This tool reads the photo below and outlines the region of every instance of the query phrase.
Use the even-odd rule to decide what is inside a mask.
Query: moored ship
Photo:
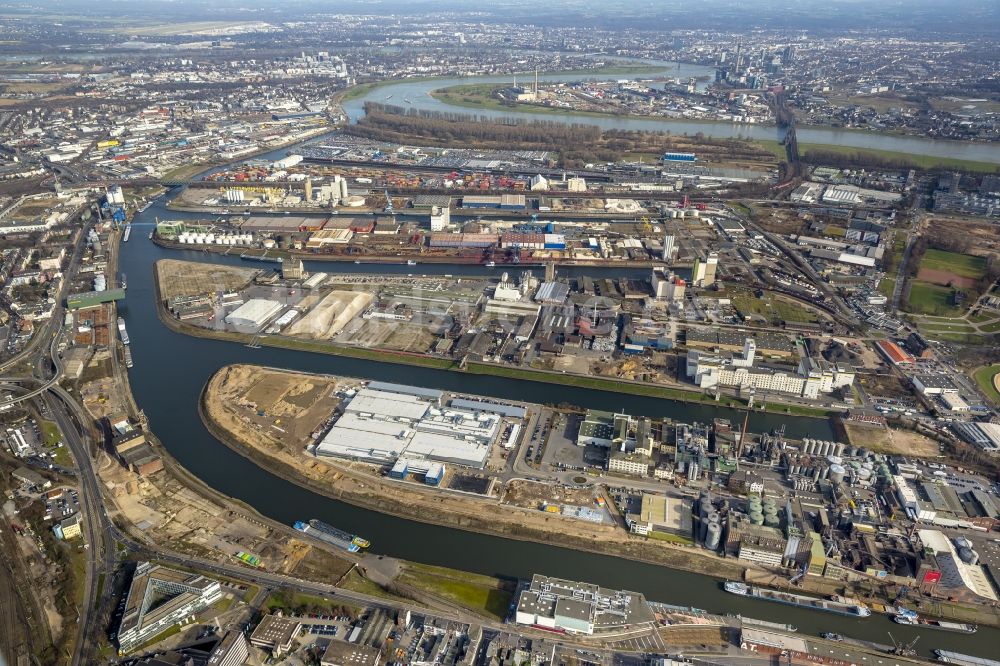
[[[734,581],[727,581],[724,585],[724,589],[729,593],[811,609],[829,612],[853,617],[864,618],[871,616],[871,611],[865,606],[847,599],[824,599],[763,588],[749,586],[743,583]]]
[[[968,634],[976,633],[978,627],[974,624],[951,622],[950,621],[929,619],[920,617],[916,612],[902,608],[896,608],[892,619],[899,624],[914,626],[931,629],[938,629],[942,630]]]
[[[123,344],[128,345],[130,344],[130,340],[126,329],[125,322],[123,318],[119,317],[117,320],[117,325],[120,335]]]
[[[350,534],[316,519],[312,519],[307,524],[299,520],[294,524],[294,528],[313,537],[344,549],[353,553],[370,546],[370,542],[362,537]]]

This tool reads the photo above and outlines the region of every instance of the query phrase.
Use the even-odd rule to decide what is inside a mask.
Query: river
[[[541,402],[565,401],[582,406],[691,420],[705,420],[717,415],[736,418],[739,414],[707,406],[549,385],[271,348],[249,349],[241,344],[190,337],[170,331],[157,318],[152,268],[158,258],[235,263],[240,259],[192,251],[176,251],[161,249],[146,238],[154,219],[189,217],[164,209],[162,199],[138,216],[129,244],[121,244],[120,270],[128,275],[128,296],[119,308],[128,323],[135,367],[128,372],[136,401],[149,418],[150,426],[173,456],[184,466],[210,486],[249,505],[270,518],[286,523],[315,517],[371,539],[375,552],[409,560],[487,574],[523,578],[540,573],[640,591],[653,600],[700,607],[713,612],[730,612],[798,625],[804,634],[832,631],[887,644],[886,631],[909,641],[918,632],[880,617],[861,620],[741,598],[724,593],[713,578],[635,562],[560,548],[552,545],[511,540],[411,521],[347,505],[307,491],[266,471],[230,450],[207,433],[196,411],[198,395],[212,373],[228,363],[253,363],[297,370],[387,380],[505,398]],[[918,645],[926,655],[932,647],[989,655],[1000,638],[1000,631],[985,629],[970,637],[935,631]],[[482,274],[486,269],[476,266],[382,266],[307,262],[307,269],[331,272],[363,272]],[[753,413],[750,427],[757,432],[784,423],[789,436],[833,437],[828,421]],[[587,270],[590,275],[621,275],[614,269]]]
[[[369,101],[425,110],[464,113],[495,118],[501,117],[531,120],[560,121],[598,126],[605,129],[660,131],[692,135],[702,132],[707,137],[779,140],[783,133],[773,125],[741,124],[693,120],[649,119],[609,116],[597,116],[465,108],[446,104],[430,96],[431,91],[453,86],[487,83],[511,83],[512,77],[484,76],[413,80],[405,80],[377,87],[361,96],[343,103],[344,110],[353,123],[364,115],[363,104]],[[796,130],[798,142],[890,151],[911,154],[964,159],[1000,164],[1000,144],[949,141],[855,130],[798,126]],[[637,78],[660,76],[683,79],[708,76],[714,78],[715,69],[708,66],[663,62],[663,71],[633,76]],[[631,75],[594,74],[565,74],[539,75],[539,81],[562,82],[586,80],[614,80]],[[529,83],[529,75],[520,75],[522,82]]]

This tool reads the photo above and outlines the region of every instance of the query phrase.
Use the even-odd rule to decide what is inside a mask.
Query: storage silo
[[[845,445],[842,443],[837,443],[835,449],[835,454],[838,456],[842,456],[844,455]]]
[[[717,521],[709,523],[705,545],[707,549],[714,551],[718,550],[721,540],[721,535],[722,531],[721,524]]]

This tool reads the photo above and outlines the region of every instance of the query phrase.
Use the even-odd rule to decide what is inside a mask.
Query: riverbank
[[[609,111],[578,110],[521,102],[505,102],[498,99],[491,93],[502,84],[470,84],[447,87],[431,91],[428,95],[444,105],[480,110],[580,117],[633,119],[665,122],[691,120],[684,118],[675,118]],[[878,149],[841,146],[831,144],[805,143],[799,141],[800,154],[813,150],[828,152],[844,156],[862,155],[885,160],[901,161],[920,169],[951,168],[984,173],[994,173],[1000,170],[1000,165],[979,161],[948,157],[939,157]],[[750,142],[768,149],[779,159],[785,159],[784,147],[778,140],[745,139]],[[875,135],[874,131],[861,128],[846,128],[823,125],[801,124],[803,128],[852,132],[862,135]],[[744,125],[723,120],[698,118],[696,122],[740,127]],[[776,125],[765,123],[753,123],[745,126],[774,128],[777,132]],[[917,136],[901,132],[895,132],[900,137]]]
[[[220,394],[230,372],[241,366],[227,366],[213,374],[198,400],[199,415],[211,434],[237,453],[281,478],[314,492],[356,506],[421,522],[513,539],[551,544],[567,548],[618,557],[723,578],[742,578],[747,568],[743,564],[706,554],[696,549],[630,535],[618,526],[592,523],[500,503],[496,498],[451,492],[387,479],[369,472],[367,465],[317,458],[303,452],[292,452],[278,445],[268,433],[253,429],[239,420]],[[301,377],[303,381],[316,380],[317,376],[277,369],[244,366],[260,372],[286,373]]]
[[[313,341],[277,335],[253,335],[234,332],[213,330],[179,321],[165,309],[158,277],[154,270],[154,280],[156,296],[156,311],[161,322],[171,330],[188,336],[247,344],[252,340],[258,345],[299,351],[303,351],[403,365],[424,367],[474,375],[485,375],[610,392],[728,408],[746,408],[746,400],[732,396],[725,396],[720,400],[698,391],[625,380],[596,377],[528,368],[520,368],[475,361],[462,364],[451,359],[398,351],[341,345],[330,341]],[[825,419],[839,416],[841,412],[795,405],[774,404],[754,411],[767,413]]]

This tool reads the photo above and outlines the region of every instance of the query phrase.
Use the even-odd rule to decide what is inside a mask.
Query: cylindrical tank
[[[838,484],[843,483],[846,471],[844,467],[840,465],[831,465],[829,468],[829,477],[832,483]]]
[[[749,514],[749,518],[752,524],[757,525],[763,525],[764,517],[762,513],[758,511],[754,511]]]
[[[978,554],[971,549],[966,547],[961,547],[958,551],[959,556],[963,562],[972,565],[978,563]]]
[[[764,524],[769,527],[780,527],[780,520],[777,514],[764,514]]]
[[[968,538],[964,537],[959,537],[954,540],[955,545],[960,549],[967,549],[971,550],[973,548],[973,544]]]
[[[861,481],[865,483],[869,482],[872,478],[873,473],[870,469],[862,468],[858,472],[858,477]]]
[[[700,519],[698,526],[698,541],[702,542],[706,541],[709,522],[707,518],[704,517]]]
[[[818,467],[813,469],[813,474],[812,472],[813,480],[815,481],[819,481],[822,476],[820,468],[819,469]]]
[[[843,464],[843,460],[841,457],[831,454],[826,457],[828,463],[833,464]]]
[[[706,548],[714,551],[718,549],[720,545],[722,529],[720,523],[716,522],[711,522],[708,526],[705,544]]]
[[[844,455],[845,445],[842,443],[837,443],[835,451],[836,456],[842,456]]]

